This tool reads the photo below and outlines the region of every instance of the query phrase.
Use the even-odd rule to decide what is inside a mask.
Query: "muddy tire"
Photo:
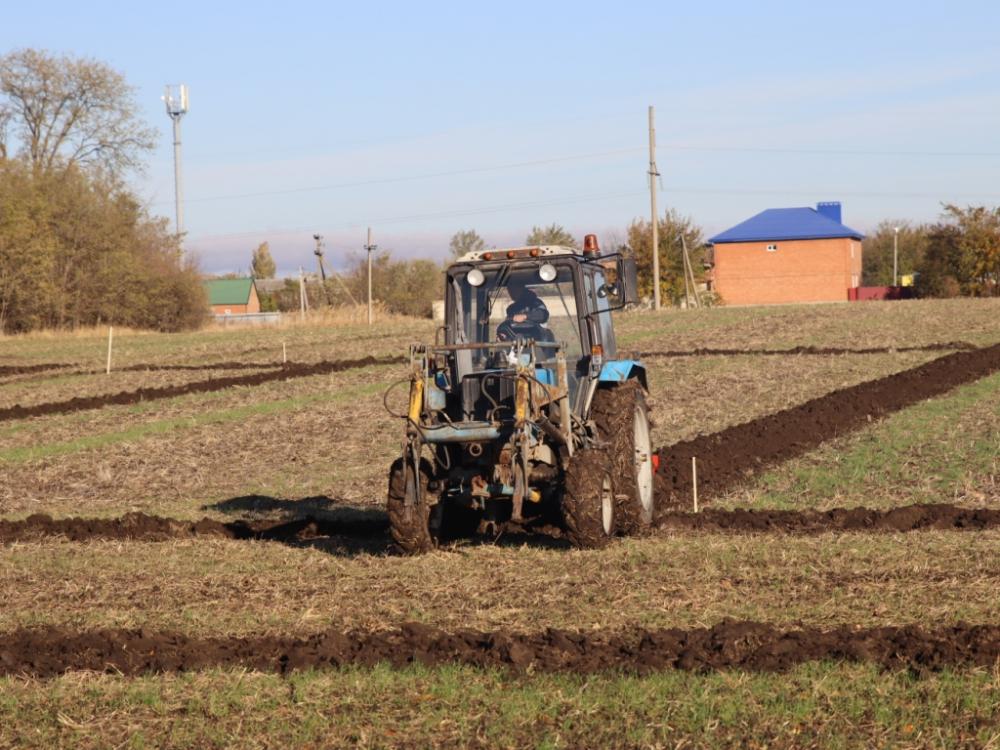
[[[407,554],[419,554],[433,550],[437,545],[437,536],[432,530],[432,513],[436,506],[431,503],[428,487],[431,466],[425,460],[421,460],[418,480],[420,484],[420,499],[407,504],[407,494],[415,485],[407,482],[407,474],[413,471],[412,465],[401,457],[392,463],[389,474],[387,507],[392,537],[400,550]]]
[[[591,414],[601,438],[609,443],[613,478],[618,506],[618,531],[627,534],[634,534],[649,528],[653,521],[655,510],[653,456],[648,409],[641,384],[634,380],[615,387],[598,390],[594,396]]]
[[[575,454],[570,460],[565,473],[562,503],[563,516],[568,538],[577,548],[592,549],[606,546],[616,533],[616,506],[609,459],[606,451],[599,449],[584,449]]]

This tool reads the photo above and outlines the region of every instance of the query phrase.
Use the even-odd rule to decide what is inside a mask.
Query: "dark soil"
[[[675,350],[642,352],[638,356],[642,358],[665,358],[711,356],[765,356],[878,354],[935,351],[974,350],[976,346],[966,342],[944,342],[915,346],[888,347],[848,348],[801,346],[784,349],[738,349],[716,348],[698,348],[690,350]]]
[[[207,518],[195,522],[178,520],[139,513],[131,513],[119,518],[101,519],[75,518],[55,519],[43,514],[36,514],[19,521],[0,520],[0,543],[20,542],[56,536],[72,541],[109,540],[160,541],[199,536],[211,536],[228,539],[247,540],[270,540],[282,542],[302,541],[319,537],[346,536],[361,538],[387,535],[388,521],[382,516],[336,520],[323,520],[307,517],[289,521],[271,521],[251,522],[245,521],[221,522]]]
[[[222,667],[284,673],[295,670],[388,663],[398,667],[413,663],[432,665],[457,663],[477,666],[586,673],[610,670],[643,673],[672,669],[699,671],[730,669],[779,672],[808,661],[827,660],[875,663],[887,668],[906,668],[921,671],[960,666],[994,667],[1000,655],[1000,625],[961,625],[929,629],[920,626],[784,630],[762,623],[725,621],[709,629],[634,630],[609,633],[581,633],[553,629],[529,634],[503,632],[443,631],[415,622],[387,632],[325,632],[302,638],[274,636],[228,637],[194,637],[175,633],[140,630],[104,630],[84,632],[58,628],[21,630],[0,635],[0,674],[51,677],[73,670],[88,670],[132,676],[145,673],[182,672]]]
[[[215,363],[207,363],[194,365],[182,364],[165,364],[143,363],[115,368],[118,372],[175,371],[247,370],[284,368],[299,366],[303,366],[295,363],[265,362],[248,362],[223,361]]]
[[[657,520],[660,529],[718,532],[781,532],[795,534],[812,534],[841,531],[870,531],[905,532],[931,529],[944,530],[982,530],[1000,527],[1000,509],[967,509],[948,504],[926,504],[905,506],[884,510],[861,508],[839,508],[827,511],[755,510],[733,510],[707,509],[699,513],[664,512]]]
[[[330,537],[341,537],[371,541],[387,549],[390,541],[388,519],[384,512],[370,512],[355,517],[347,516],[334,520],[308,516],[289,521],[245,521],[221,522],[207,518],[194,522],[133,513],[118,518],[102,519],[75,518],[55,519],[40,513],[19,521],[0,520],[0,543],[24,542],[52,537],[61,537],[71,541],[108,540],[159,541],[200,536],[239,540],[266,540],[287,543],[304,543]],[[1000,528],[1000,509],[970,509],[947,504],[908,505],[887,510],[861,508],[841,508],[828,511],[740,510],[707,509],[698,514],[667,511],[657,517],[657,527],[663,530],[716,532],[770,532],[794,534],[815,534],[827,532],[907,532],[933,529],[938,530],[976,531]],[[557,527],[524,526],[524,531],[557,537],[562,534]]]
[[[88,397],[75,397],[64,401],[47,403],[24,407],[18,405],[0,410],[0,422],[17,420],[31,417],[67,413],[100,408],[112,405],[129,405],[147,401],[171,398],[188,394],[212,392],[239,386],[255,386],[270,382],[325,374],[374,365],[400,364],[408,361],[403,357],[386,357],[378,358],[369,356],[361,359],[333,361],[326,361],[310,364],[289,363],[277,369],[245,375],[215,378],[178,385],[146,388],[112,394]]]
[[[40,373],[71,368],[74,365],[61,363],[43,363],[45,364],[27,365],[0,365],[0,377],[16,375]]]
[[[941,395],[960,385],[972,382],[1000,370],[1000,349],[999,345],[951,354],[906,371],[832,392],[794,407],[710,434],[659,449],[660,467],[657,477],[657,501],[660,507],[690,503],[692,474],[690,458],[697,457],[699,497],[707,500],[730,489],[763,470],[814,449],[824,442],[865,426],[875,420],[929,398]]]

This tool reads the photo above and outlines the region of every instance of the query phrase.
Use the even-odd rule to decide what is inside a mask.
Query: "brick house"
[[[259,313],[261,308],[254,278],[238,278],[236,279],[210,279],[203,282],[207,292],[212,312],[216,315],[230,315],[250,313]]]
[[[811,207],[769,209],[709,239],[714,263],[710,276],[712,288],[726,304],[743,305],[848,301],[850,289],[860,286],[862,270],[862,234],[841,223],[841,203],[827,202]]]

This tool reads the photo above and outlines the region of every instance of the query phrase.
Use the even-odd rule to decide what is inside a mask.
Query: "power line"
[[[802,149],[759,147],[695,146],[676,144],[668,144],[660,147],[672,150],[708,152],[737,152],[760,153],[801,154],[840,156],[848,155],[869,156],[934,157],[973,157],[977,158],[992,157],[1000,157],[1000,152],[964,152],[928,151],[863,150],[841,149]]]
[[[405,215],[372,219],[371,224],[389,224],[429,219],[454,218],[529,208],[547,207],[600,200],[608,200],[647,194],[644,190],[607,194],[580,196],[559,199],[515,203],[440,212]],[[308,231],[302,228],[294,228],[279,230],[264,230],[245,232],[197,236],[192,241],[231,239],[257,236],[263,234],[277,235],[298,233]],[[357,227],[364,224],[360,221],[352,221],[330,227],[332,229]]]
[[[292,194],[396,183],[480,173],[583,160],[643,151],[643,148],[627,148],[614,150],[569,156],[447,171],[331,184],[274,190],[186,199],[186,203],[229,200]],[[163,204],[158,202],[151,205]]]
[[[585,160],[641,152],[643,148],[635,147],[559,157],[420,174],[273,190],[200,197],[186,199],[186,203],[210,202],[296,194],[442,178]],[[730,146],[698,146],[679,144],[666,144],[659,147],[675,151],[734,153],[788,154],[803,155],[963,158],[981,158],[1000,157],[1000,152],[891,151],[870,150],[806,149]],[[149,205],[165,205],[169,201],[157,201]],[[870,193],[870,195],[885,195],[880,193]]]
[[[530,208],[548,207],[601,200],[608,200],[646,195],[644,191],[635,191],[570,197],[559,199],[513,203],[437,212],[402,215],[371,219],[371,224],[392,224],[433,219],[456,218]],[[943,193],[856,191],[825,188],[757,189],[679,187],[663,189],[663,192],[678,194],[782,195],[831,195],[855,197],[897,197],[941,199]],[[268,234],[272,236],[312,231],[305,228],[288,228],[194,236],[191,241],[201,241],[244,238]],[[952,199],[991,199],[1000,198],[1000,194],[974,193],[949,193],[945,197]],[[329,227],[330,229],[359,227],[364,225],[364,221],[356,220]]]
[[[1000,198],[1000,193],[949,193],[945,195],[945,191],[934,192],[880,191],[861,191],[843,190],[835,188],[803,188],[757,189],[707,188],[677,187],[679,188],[663,188],[664,192],[690,194],[722,194],[745,195],[797,195],[808,194],[813,196],[822,195],[831,195],[853,197],[925,198],[938,199],[946,198],[953,199],[993,199]]]

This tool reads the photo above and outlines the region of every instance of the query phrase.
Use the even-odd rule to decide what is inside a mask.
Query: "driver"
[[[499,325],[497,331],[497,338],[501,341],[513,340],[519,335],[526,337],[541,338],[542,325],[548,321],[549,313],[545,305],[534,292],[526,288],[523,282],[515,279],[508,282],[507,291],[511,298],[512,302],[506,309],[506,320]]]

